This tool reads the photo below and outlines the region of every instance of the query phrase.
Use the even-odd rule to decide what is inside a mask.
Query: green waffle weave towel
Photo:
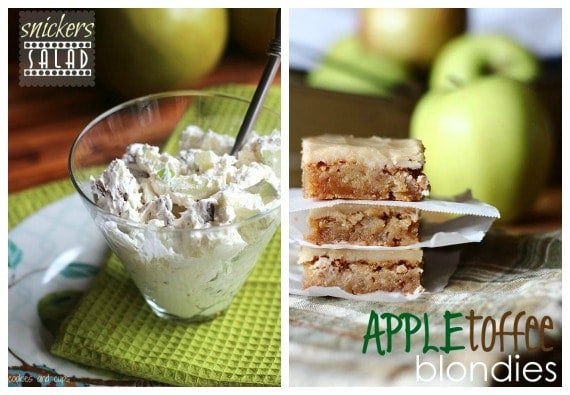
[[[116,257],[112,256],[79,303],[77,309],[63,324],[51,349],[52,354],[83,364],[172,385],[235,386],[279,386],[281,382],[281,307],[280,232],[277,232],[260,258],[253,272],[226,312],[211,322],[188,325],[175,324],[156,318]],[[252,97],[253,87],[233,85],[214,89],[246,98]],[[280,93],[278,88],[272,88],[265,104],[279,111],[280,103]]]
[[[151,311],[117,259],[113,256],[96,279],[76,310],[64,324],[51,350],[56,355],[91,366],[107,369],[133,376],[175,385],[267,385],[280,386],[280,237],[277,233],[260,258],[251,276],[223,316],[206,323],[190,325],[175,324],[157,318]]]

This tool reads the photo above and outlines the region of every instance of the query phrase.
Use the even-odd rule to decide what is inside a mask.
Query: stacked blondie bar
[[[420,242],[420,213],[418,209],[387,204],[382,201],[419,201],[429,194],[429,181],[423,172],[424,160],[424,147],[420,141],[412,139],[392,139],[376,137],[363,138],[344,135],[322,135],[303,139],[302,144],[302,186],[304,199],[339,200],[330,206],[310,209],[307,218],[307,230],[304,239],[315,247],[302,246],[299,255],[299,263],[303,265],[303,289],[313,286],[338,287],[352,294],[363,294],[377,291],[398,292],[409,294],[423,291],[421,280],[423,269],[423,251],[418,248],[404,248]],[[367,246],[378,246],[387,247],[381,249],[361,248]]]

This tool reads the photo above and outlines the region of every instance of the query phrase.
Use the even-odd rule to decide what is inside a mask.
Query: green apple
[[[519,81],[530,82],[538,77],[540,70],[539,64],[535,56],[510,37],[503,35],[492,34],[476,35],[465,34],[450,41],[441,51],[432,66],[429,83],[430,89],[454,89],[457,85],[461,85],[489,75],[498,74],[507,75]]]
[[[410,136],[421,140],[426,148],[426,160],[425,171],[432,187],[432,197],[449,197],[470,189],[474,197],[498,208],[501,214],[501,221],[505,223],[519,219],[530,207],[547,182],[552,152],[552,144],[548,117],[531,86],[524,81],[519,80],[519,73],[509,74],[511,70],[517,70],[522,66],[497,70],[492,74],[484,73],[471,75],[464,70],[472,68],[472,56],[466,56],[463,63],[453,57],[455,68],[442,63],[441,67],[465,76],[456,83],[432,89],[422,97],[413,111],[410,128]],[[447,57],[445,48],[441,54]],[[456,47],[462,51],[466,48]]]
[[[347,36],[339,40],[332,45],[323,60],[307,74],[307,84],[311,87],[349,93],[368,95],[389,96],[392,92],[393,88],[411,79],[412,75],[408,67],[400,62],[387,59],[365,50],[358,36]]]
[[[445,9],[437,8],[368,8],[361,10],[360,33],[366,47],[382,56],[410,64],[422,70],[427,70],[440,49],[448,40],[464,32],[466,27],[466,9],[456,8]]]
[[[229,27],[227,9],[190,8],[186,9],[145,8],[143,9],[97,9],[96,20],[96,74],[100,81],[113,91],[124,97],[132,97],[157,92],[191,87],[215,67],[223,54],[226,45]]]

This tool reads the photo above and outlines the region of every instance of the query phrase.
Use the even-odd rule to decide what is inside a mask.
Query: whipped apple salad
[[[260,253],[273,235],[280,221],[280,133],[276,129],[268,136],[259,136],[255,132],[236,156],[229,154],[234,142],[233,137],[209,130],[205,131],[196,126],[189,126],[181,133],[177,153],[173,155],[161,151],[159,147],[146,144],[132,144],[127,147],[122,157],[113,160],[98,178],[91,177],[91,193],[97,206],[111,215],[99,216],[97,220],[107,240],[156,314],[166,318],[191,321],[207,320],[223,312],[244,283],[253,268]]]

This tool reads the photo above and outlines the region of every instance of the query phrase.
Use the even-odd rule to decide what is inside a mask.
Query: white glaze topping
[[[422,169],[424,164],[424,147],[420,140],[412,139],[402,139],[382,138],[377,136],[367,137],[355,137],[351,135],[341,135],[326,134],[303,139],[302,146],[302,161],[304,165],[321,162],[329,164],[344,160],[349,163],[356,163],[372,167],[393,167],[413,169]]]

